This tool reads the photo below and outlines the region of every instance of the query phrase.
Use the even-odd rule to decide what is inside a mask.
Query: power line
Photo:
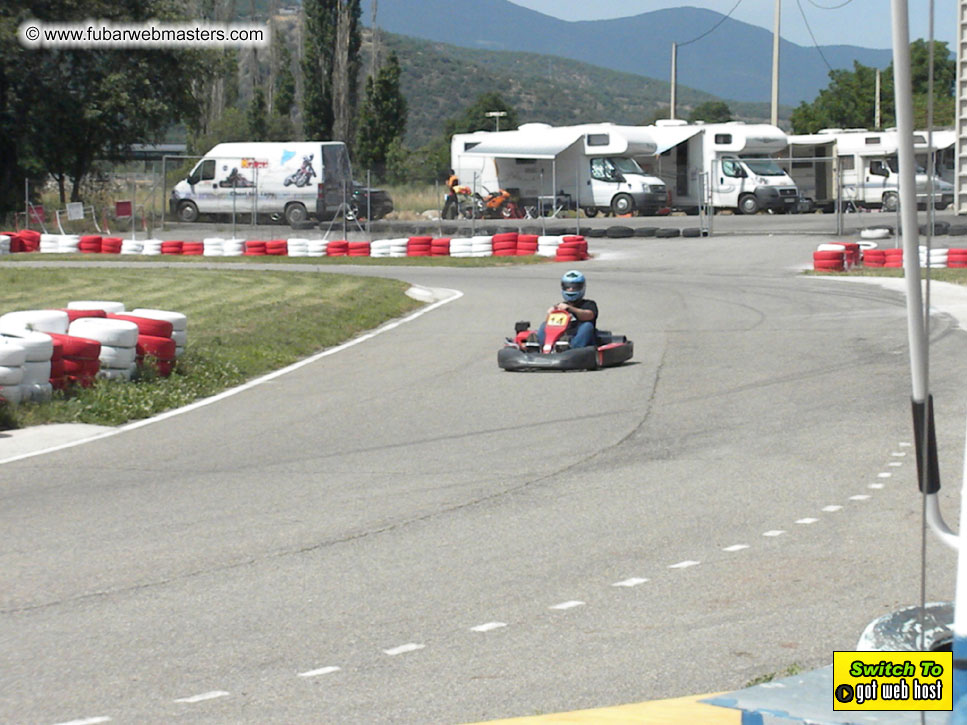
[[[833,69],[823,53],[810,27],[800,0],[796,0],[800,13],[803,19],[804,23],[816,49],[829,71],[832,73]],[[826,9],[834,9],[832,8],[823,8]]]
[[[831,6],[825,6],[817,4],[814,0],[807,0],[810,4],[819,9],[826,10],[835,10],[846,6],[853,2],[853,0],[846,0],[839,5]]]
[[[743,0],[738,0],[728,14],[724,16],[710,29],[701,35],[686,42],[676,44],[680,47],[696,42],[707,36],[713,32],[726,20],[730,18],[732,14],[741,3]]]

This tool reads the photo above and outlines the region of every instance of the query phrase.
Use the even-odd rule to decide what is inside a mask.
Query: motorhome
[[[348,150],[343,142],[239,142],[218,144],[205,154],[184,180],[174,185],[169,202],[171,211],[179,221],[192,222],[204,215],[252,214],[281,217],[291,225],[307,220],[312,215],[319,219],[330,218],[352,192],[353,182]]]
[[[671,191],[672,206],[689,211],[707,206],[717,209],[732,209],[745,214],[753,214],[761,210],[786,212],[796,210],[799,200],[799,191],[790,177],[770,156],[786,147],[786,134],[778,127],[766,124],[747,124],[740,122],[690,124],[682,120],[668,119],[642,129],[656,142],[656,152],[650,157],[637,157],[644,170],[658,176],[665,181]]]
[[[623,215],[635,213],[653,214],[667,205],[667,191],[660,179],[645,174],[634,158],[655,153],[655,142],[641,128],[600,123],[561,127],[532,123],[511,131],[479,132],[453,135],[451,142],[451,165],[461,182],[480,194],[505,189],[518,199],[521,206],[541,208],[579,207],[592,217],[600,211]]]
[[[823,154],[835,158],[835,169],[830,160],[823,173],[828,180],[827,186],[832,198],[837,198],[835,185],[839,185],[838,197],[843,203],[868,208],[880,208],[886,211],[895,211],[899,202],[899,173],[898,154],[899,138],[897,130],[871,131],[864,129],[822,129],[817,134],[789,136],[789,142],[793,155],[803,158],[808,149],[830,149]],[[918,206],[924,207],[930,202],[939,210],[953,202],[953,185],[936,175],[930,180],[926,168],[930,152],[926,132],[915,132],[914,139],[917,167],[915,175]]]

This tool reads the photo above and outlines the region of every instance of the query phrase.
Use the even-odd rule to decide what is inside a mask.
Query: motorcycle
[[[524,218],[524,211],[507,190],[501,189],[495,192],[491,192],[485,188],[486,196],[474,192],[470,205],[462,209],[462,213],[465,218],[497,219],[501,218],[508,219],[517,219]]]
[[[292,174],[284,179],[283,186],[288,186],[293,184],[297,187],[303,187],[309,184],[311,180],[316,174],[312,166],[312,162],[314,155],[304,156],[302,166]]]
[[[551,309],[545,321],[545,333],[543,346],[537,341],[535,331],[531,330],[529,321],[518,321],[515,326],[515,337],[506,339],[505,346],[498,351],[498,366],[508,371],[555,370],[593,370],[622,364],[633,357],[633,343],[623,335],[618,335],[606,330],[596,330],[594,345],[571,349],[569,331],[575,318],[567,311]]]

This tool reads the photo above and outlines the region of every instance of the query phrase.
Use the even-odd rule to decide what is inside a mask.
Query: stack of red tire
[[[182,249],[181,254],[185,256],[204,256],[204,242],[194,242],[186,241],[182,243]]]
[[[19,235],[21,240],[22,251],[27,252],[38,252],[40,247],[40,233],[33,230],[26,229],[20,231]]]
[[[892,249],[888,249],[884,250],[885,256],[884,268],[903,268],[903,247]]]
[[[844,271],[846,263],[845,259],[846,255],[845,248],[840,251],[830,250],[818,250],[813,252],[813,266],[814,270],[823,271]]]
[[[53,333],[47,333],[54,342],[55,347],[60,344],[62,351],[62,357],[58,369],[61,373],[61,381],[55,381],[54,374],[55,367],[52,361],[51,370],[51,382],[52,386],[76,384],[86,388],[91,387],[100,368],[100,361],[101,345],[98,341],[80,337]]]
[[[950,248],[948,251],[948,261],[947,266],[950,268],[967,268],[967,248]]]
[[[450,238],[433,238],[431,244],[431,256],[437,257],[440,256],[449,256],[450,252]]]
[[[356,241],[348,243],[348,250],[347,255],[353,257],[368,257],[371,253],[371,244],[367,241]]]
[[[432,244],[433,238],[429,236],[414,236],[408,238],[406,255],[409,257],[416,257],[431,256],[432,250]]]
[[[102,237],[98,235],[86,235],[81,237],[78,243],[78,250],[82,253],[101,253]]]
[[[105,315],[110,319],[122,320],[134,323],[138,328],[138,335],[136,349],[137,355],[136,360],[139,368],[143,366],[146,356],[153,357],[156,361],[158,372],[162,377],[169,377],[173,369],[176,359],[176,342],[172,339],[173,329],[172,323],[167,321],[132,315],[114,313]]]
[[[272,256],[287,256],[288,252],[287,240],[271,240],[266,242],[266,254]]]
[[[861,249],[859,243],[849,242],[843,242],[842,245],[845,251],[844,260],[847,267],[859,266],[861,259]]]
[[[254,240],[245,241],[243,256],[265,256],[267,253],[267,242]]]
[[[183,252],[183,246],[184,242],[180,241],[163,241],[161,245],[161,253],[164,255],[181,255]]]
[[[867,249],[863,254],[863,265],[867,267],[874,267],[879,268],[884,267],[886,260],[885,250],[879,249]]]
[[[346,240],[336,240],[330,242],[327,247],[327,256],[336,257],[348,256],[349,250],[349,242]]]
[[[53,347],[50,362],[51,366],[50,379],[51,386],[55,390],[64,390],[68,384],[64,360],[64,344],[62,339],[56,339],[52,338]]]
[[[101,240],[101,245],[100,252],[104,254],[120,254],[123,240],[119,237],[103,237]]]
[[[517,256],[523,256],[536,255],[538,248],[538,235],[528,234],[519,234],[517,241]]]
[[[492,239],[493,256],[517,256],[518,235],[515,231],[510,233],[502,233],[494,235]]]
[[[560,262],[569,261],[581,261],[589,258],[587,242],[583,236],[568,235],[563,237],[555,255],[555,259]]]

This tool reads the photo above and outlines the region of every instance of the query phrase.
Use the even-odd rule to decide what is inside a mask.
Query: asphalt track
[[[634,364],[595,373],[512,374],[497,369],[495,352],[518,318],[536,320],[557,296],[561,265],[486,268],[339,268],[343,271],[397,277],[428,288],[459,290],[462,296],[402,325],[223,400],[100,440],[0,465],[0,721],[23,723],[103,722],[158,723],[463,723],[602,707],[737,689],[759,676],[828,664],[835,649],[852,649],[867,621],[919,600],[921,532],[910,424],[905,312],[901,294],[877,287],[801,276],[817,238],[790,236],[595,241],[596,259],[582,264],[603,325],[635,340]],[[967,340],[952,318],[938,313],[931,325],[931,362],[947,517],[955,519],[965,414],[962,362]],[[927,599],[952,599],[954,555],[928,540]]]

